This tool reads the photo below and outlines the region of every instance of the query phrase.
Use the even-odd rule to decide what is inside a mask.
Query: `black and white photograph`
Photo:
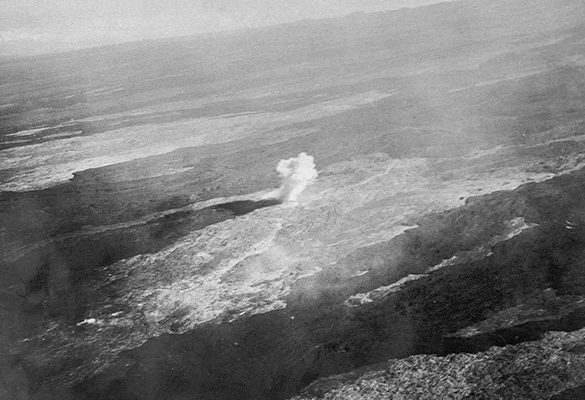
[[[0,0],[0,400],[585,400],[585,0]]]

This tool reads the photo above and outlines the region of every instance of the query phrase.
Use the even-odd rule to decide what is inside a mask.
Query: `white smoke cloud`
[[[280,174],[282,181],[281,187],[269,195],[269,197],[275,197],[279,199],[284,203],[295,204],[299,195],[318,175],[315,166],[313,157],[303,152],[298,155],[300,156],[282,160],[278,164],[276,170]]]

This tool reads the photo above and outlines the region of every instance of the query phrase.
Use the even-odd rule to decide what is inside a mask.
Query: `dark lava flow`
[[[585,288],[585,170],[542,183],[525,185],[512,192],[499,192],[471,199],[463,207],[424,217],[417,221],[419,226],[388,242],[368,247],[313,276],[298,280],[287,299],[287,308],[255,316],[235,322],[213,321],[182,335],[165,335],[151,339],[138,348],[122,353],[114,366],[97,376],[89,377],[74,387],[71,394],[78,399],[282,399],[298,393],[302,388],[318,378],[418,353],[446,353],[445,338],[448,334],[487,318],[497,312],[529,300],[550,287],[559,295],[584,295]],[[431,266],[462,251],[471,250],[504,231],[504,222],[517,217],[524,217],[526,222],[540,224],[508,240],[492,246],[490,257],[444,268],[416,281],[408,282],[402,290],[380,301],[353,308],[343,305],[348,296],[394,282],[409,273],[423,273]],[[545,329],[572,330],[585,326],[585,316],[576,314],[570,324],[552,324]],[[355,262],[370,269],[370,273],[357,277],[351,276]],[[466,351],[465,346],[458,348],[451,343],[448,352]],[[532,336],[520,340],[536,340],[544,331]],[[41,379],[44,371],[34,371],[35,379]],[[381,257],[385,260],[381,266],[374,262]],[[571,229],[567,229],[566,220],[572,221]],[[491,345],[505,345],[500,339]]]
[[[226,203],[219,204],[212,207],[213,209],[218,210],[223,210],[231,212],[234,216],[239,216],[247,214],[258,209],[278,205],[282,203],[282,201],[278,199],[265,199],[257,201],[245,200],[237,201]]]
[[[585,398],[585,386],[575,388],[566,390],[550,398],[552,399],[549,400],[581,400]]]

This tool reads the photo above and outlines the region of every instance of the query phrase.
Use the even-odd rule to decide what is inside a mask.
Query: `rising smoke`
[[[291,204],[296,204],[299,194],[318,176],[315,166],[313,157],[303,152],[297,157],[281,160],[278,164],[276,170],[280,174],[282,181],[280,188],[268,196],[276,198],[284,203]]]

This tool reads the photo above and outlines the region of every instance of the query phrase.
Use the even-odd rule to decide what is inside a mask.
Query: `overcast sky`
[[[0,0],[0,55],[46,53],[143,39],[169,37],[216,31],[262,26],[295,21],[308,18],[319,18],[339,16],[358,11],[368,12],[418,6],[449,0]]]

